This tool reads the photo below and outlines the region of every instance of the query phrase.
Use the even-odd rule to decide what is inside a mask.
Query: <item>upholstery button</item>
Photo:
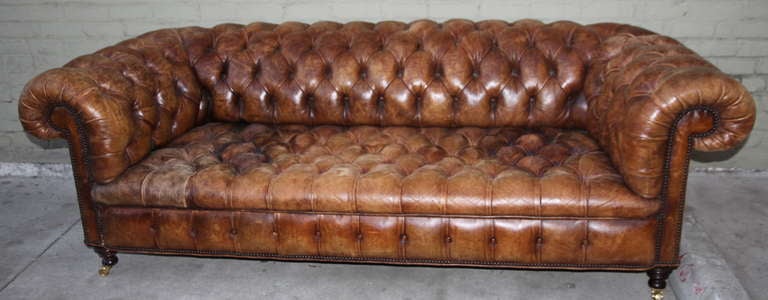
[[[233,236],[238,234],[238,231],[237,230],[233,228],[233,229],[230,230],[230,235],[234,235]]]
[[[273,231],[272,233],[273,237],[278,237],[279,234],[277,233],[279,232]]]
[[[450,236],[446,236],[445,238],[445,242],[448,243],[452,243],[452,237]]]
[[[363,239],[363,234],[361,233],[357,233],[356,238],[358,239],[356,240],[362,241]]]
[[[189,235],[194,238],[197,236],[197,232],[194,230],[190,230]]]
[[[491,237],[489,240],[490,244],[492,245],[496,245],[497,242],[496,237]]]
[[[400,239],[402,243],[405,243],[407,240],[407,235],[405,234],[401,234]]]
[[[553,68],[550,68],[548,71],[549,76],[552,77],[556,77],[557,73],[557,70]]]

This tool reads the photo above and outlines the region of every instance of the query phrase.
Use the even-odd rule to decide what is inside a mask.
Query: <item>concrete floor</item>
[[[0,299],[179,299],[249,299],[253,298],[278,299],[499,299],[503,298],[552,299],[648,299],[645,273],[558,272],[416,267],[340,264],[302,263],[228,259],[210,259],[120,254],[120,262],[109,277],[103,279],[96,274],[100,261],[93,252],[82,245],[82,235],[71,178],[41,177],[0,177],[0,193],[2,200],[0,222]],[[760,299],[768,294],[768,258],[765,254],[768,244],[764,238],[768,232],[768,202],[763,199],[768,192],[767,177],[696,175],[690,181],[689,204],[700,225],[715,242],[738,278],[753,298]],[[675,299],[675,295],[668,288],[667,299]]]

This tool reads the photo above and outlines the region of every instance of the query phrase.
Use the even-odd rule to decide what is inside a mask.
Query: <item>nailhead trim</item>
[[[678,265],[680,261],[667,262],[661,261],[661,245],[663,240],[666,212],[666,205],[669,195],[669,184],[671,173],[670,167],[672,159],[672,152],[674,144],[674,139],[681,120],[690,113],[696,111],[703,111],[709,113],[713,118],[713,126],[707,131],[703,133],[694,134],[687,136],[687,144],[684,169],[687,171],[683,173],[682,184],[683,188],[680,192],[680,202],[677,210],[677,214],[682,216],[685,205],[685,196],[690,156],[694,139],[708,136],[715,133],[720,123],[720,116],[718,112],[707,106],[694,106],[683,111],[678,114],[672,124],[673,124],[668,133],[665,158],[663,169],[664,173],[660,198],[662,202],[658,216],[655,252],[655,262],[660,265],[665,264]],[[676,244],[674,257],[679,257],[679,248],[682,230],[682,217],[677,226],[675,244]]]

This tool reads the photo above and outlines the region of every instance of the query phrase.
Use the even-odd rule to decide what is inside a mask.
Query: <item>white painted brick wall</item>
[[[492,18],[510,20],[525,18],[538,18],[544,21],[569,20],[585,23],[609,21],[630,23],[677,38],[727,72],[739,78],[758,101],[758,126],[746,146],[735,156],[727,160],[706,164],[712,166],[755,168],[768,168],[768,80],[768,0],[648,0],[644,1],[614,0],[343,0],[318,1],[304,0],[94,0],[0,0],[0,152],[35,152],[51,145],[26,137],[17,122],[16,101],[24,84],[35,74],[63,64],[75,57],[153,29],[193,25],[210,26],[225,22],[248,23],[254,21],[280,22],[289,20],[309,22],[320,20],[335,20],[339,21],[392,19],[406,21],[422,18],[441,20],[457,17],[479,20]]]

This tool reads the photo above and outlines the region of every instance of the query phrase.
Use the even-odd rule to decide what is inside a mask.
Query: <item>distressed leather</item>
[[[647,219],[569,219],[471,218],[456,216],[430,216],[363,214],[296,213],[268,211],[257,211],[144,209],[128,207],[110,207],[104,213],[105,244],[113,248],[150,253],[170,253],[179,252],[192,255],[209,255],[277,259],[434,265],[452,265],[492,267],[582,269],[642,269],[652,265],[654,257],[653,240],[657,222],[655,218]]]
[[[631,188],[640,195],[649,198],[658,196],[662,188],[667,149],[678,121],[688,112],[712,115],[716,120],[716,124],[708,125],[704,120],[700,121],[705,129],[694,133],[698,135],[693,141],[693,149],[701,151],[722,151],[736,146],[746,138],[755,121],[755,105],[751,96],[737,80],[723,73],[711,64],[673,39],[657,35],[637,36],[623,33],[606,40],[585,89],[586,98],[590,99],[588,129],[600,141]]]
[[[338,125],[492,126],[584,126],[587,105],[581,91],[589,64],[597,53],[602,38],[619,33],[647,34],[645,30],[621,24],[601,24],[585,26],[570,22],[543,23],[532,20],[514,22],[453,20],[443,23],[421,20],[409,24],[391,21],[377,23],[353,22],[348,23],[320,22],[311,25],[294,22],[274,24],[256,22],[248,25],[224,24],[211,28],[189,27],[154,31],[78,58],[63,67],[45,72],[30,81],[22,93],[19,108],[20,121],[27,131],[41,138],[61,138],[61,133],[48,122],[50,111],[56,106],[65,106],[78,115],[89,138],[90,173],[97,182],[109,182],[155,149],[207,120]]]
[[[81,57],[32,79],[19,98],[19,118],[26,131],[40,138],[66,137],[70,142],[87,244],[121,251],[307,260],[539,268],[636,270],[676,265],[689,151],[718,151],[733,148],[746,139],[755,119],[754,101],[740,84],[673,39],[633,26],[609,23],[582,25],[565,21],[546,24],[530,19],[515,22],[452,20],[441,23],[421,19],[413,22],[349,22],[221,24],[212,28],[192,27],[157,30]]]
[[[595,141],[582,131],[552,129],[528,130],[513,128],[483,128],[466,127],[458,129],[393,127],[279,126],[274,128],[258,124],[243,126],[213,123],[195,129],[131,168],[114,182],[94,186],[93,199],[98,203],[123,206],[194,208],[236,210],[267,210],[312,212],[554,217],[612,217],[643,218],[651,216],[658,210],[659,201],[641,198],[627,188]]]

